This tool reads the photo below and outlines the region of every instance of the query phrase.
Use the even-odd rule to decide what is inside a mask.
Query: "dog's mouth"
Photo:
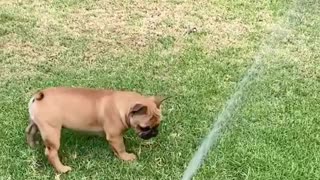
[[[158,130],[158,126],[152,128],[150,127],[144,127],[138,126],[140,132],[139,133],[139,137],[145,140],[147,140],[153,137],[156,137],[157,136],[159,131]]]

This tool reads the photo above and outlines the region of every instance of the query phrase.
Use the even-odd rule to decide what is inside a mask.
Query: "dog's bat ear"
[[[163,101],[164,101],[169,98],[171,97],[156,96],[152,96],[151,98],[154,102],[156,104],[157,108],[160,108],[161,105]]]
[[[131,109],[130,113],[135,114],[133,115],[140,114],[146,114],[147,112],[147,106],[144,105],[139,103],[136,103]]]

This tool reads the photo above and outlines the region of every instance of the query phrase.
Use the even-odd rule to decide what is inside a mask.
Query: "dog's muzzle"
[[[146,131],[143,131],[139,133],[139,137],[145,140],[147,140],[153,137],[156,137],[158,134],[158,130],[157,128],[153,128]]]

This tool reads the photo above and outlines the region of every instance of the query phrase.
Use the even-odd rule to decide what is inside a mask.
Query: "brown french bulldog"
[[[29,124],[26,129],[27,142],[31,148],[35,146],[35,135],[39,130],[45,146],[45,155],[58,173],[64,173],[70,171],[71,167],[63,165],[59,158],[58,152],[60,145],[61,128],[66,128],[81,131],[97,133],[103,133],[111,146],[113,151],[118,158],[127,161],[136,160],[136,155],[126,152],[123,137],[124,132],[129,128],[133,128],[140,138],[147,140],[158,135],[158,127],[161,121],[161,110],[160,106],[165,98],[154,96],[144,96],[134,92],[98,89],[82,88],[52,87],[40,91],[31,98],[29,104]]]

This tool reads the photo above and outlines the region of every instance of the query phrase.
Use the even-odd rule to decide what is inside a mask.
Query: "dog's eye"
[[[148,127],[141,127],[139,128],[143,131],[146,131],[150,130],[150,127],[146,126]]]

